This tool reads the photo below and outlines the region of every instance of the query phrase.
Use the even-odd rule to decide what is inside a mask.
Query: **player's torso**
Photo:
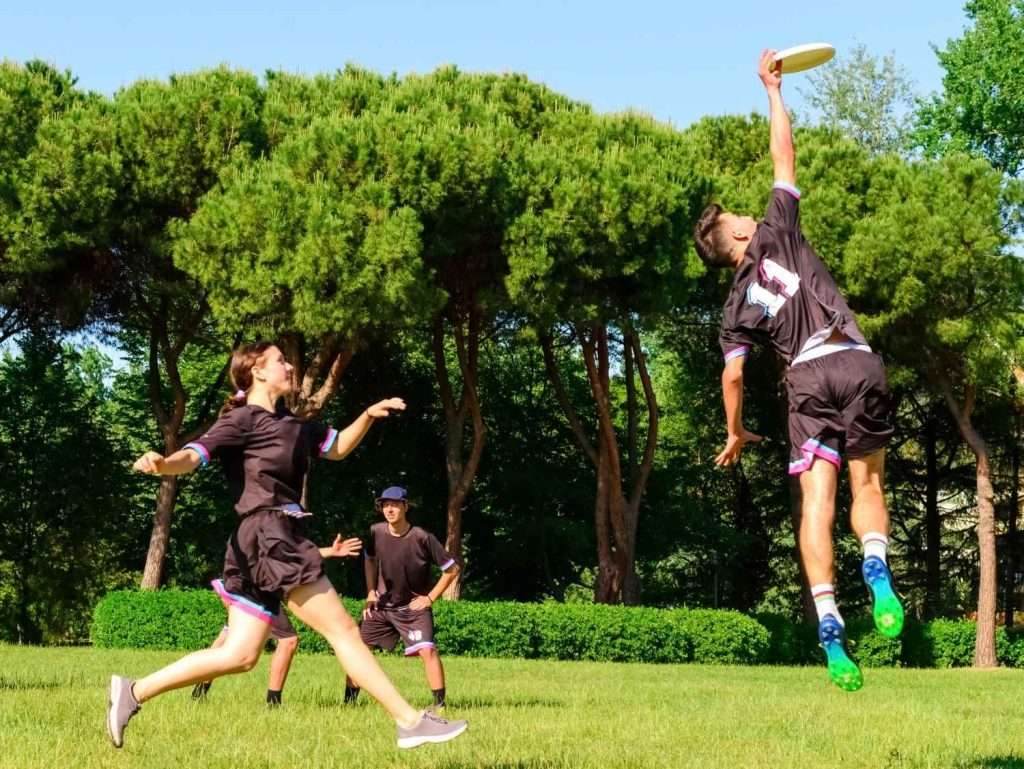
[[[743,261],[737,269],[725,310],[731,323],[766,339],[787,362],[797,355],[811,336],[835,325],[843,307],[835,307],[837,298],[841,301],[832,278],[817,256],[797,231],[781,231],[765,227],[759,227]]]
[[[224,453],[224,468],[232,487],[239,489],[238,512],[248,512],[263,507],[300,501],[302,480],[308,469],[309,454],[305,432],[306,423],[290,414],[273,414],[261,409],[254,409],[251,429],[244,448]]]

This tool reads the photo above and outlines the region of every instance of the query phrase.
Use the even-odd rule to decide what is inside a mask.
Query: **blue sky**
[[[150,6],[144,2],[40,2],[5,11],[0,26],[0,55],[12,60],[40,57],[76,73],[83,87],[108,93],[143,76],[163,78],[172,73],[225,63],[260,73],[269,68],[309,73],[330,71],[351,61],[382,72],[426,72],[449,62],[467,70],[518,71],[604,111],[634,108],[683,126],[706,114],[764,112],[764,96],[754,73],[759,50],[817,41],[831,42],[841,53],[859,42],[878,55],[893,52],[923,93],[940,88],[942,74],[930,45],[959,35],[967,23],[960,0],[821,2],[690,2],[545,0],[324,2],[251,0],[243,3],[187,0]],[[786,92],[789,105],[800,110],[799,75],[793,75]]]

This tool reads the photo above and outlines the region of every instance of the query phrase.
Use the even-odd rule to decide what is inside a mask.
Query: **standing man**
[[[406,520],[409,507],[406,490],[398,485],[386,488],[376,501],[376,507],[386,520],[372,526],[364,551],[367,595],[360,631],[363,642],[371,647],[392,651],[401,637],[406,656],[418,655],[423,661],[428,683],[432,692],[435,711],[444,709],[446,695],[444,669],[435,645],[432,607],[459,573],[460,567],[435,536]],[[345,702],[354,702],[360,690],[349,680],[346,685]],[[443,575],[433,584],[432,569],[436,565]]]
[[[852,495],[851,526],[864,545],[863,576],[872,596],[875,627],[888,638],[901,633],[904,616],[886,561],[889,521],[883,493],[884,448],[893,431],[889,421],[889,399],[882,360],[872,352],[830,274],[801,232],[791,124],[781,95],[781,72],[770,50],[762,53],[758,72],[767,92],[770,109],[770,150],[776,177],[764,221],[734,214],[713,203],[704,211],[695,229],[696,250],[707,266],[736,270],[724,310],[720,339],[725,361],[722,383],[728,434],[726,446],[714,461],[724,467],[737,462],[745,443],[762,440],[742,424],[743,366],[752,344],[769,343],[788,365],[786,383],[789,403],[790,475],[800,475],[802,517],[799,534],[800,552],[817,608],[820,640],[827,657],[829,677],[838,687],[853,692],[863,685],[862,673],[846,651],[844,623],[835,602],[832,534],[838,476],[843,454],[848,458]]]

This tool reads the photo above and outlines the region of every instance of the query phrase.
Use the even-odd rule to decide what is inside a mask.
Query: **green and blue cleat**
[[[863,677],[858,665],[849,657],[846,647],[844,626],[831,614],[826,614],[819,623],[818,632],[819,640],[827,658],[828,673],[831,681],[840,688],[846,691],[856,691],[863,687]]]
[[[904,626],[904,610],[893,586],[891,573],[884,561],[875,555],[864,559],[862,570],[864,580],[872,596],[873,608],[873,617],[876,628],[886,638],[895,638],[899,636]]]

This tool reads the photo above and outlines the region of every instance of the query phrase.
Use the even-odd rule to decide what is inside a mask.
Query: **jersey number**
[[[766,317],[775,317],[788,299],[793,297],[798,291],[800,283],[800,277],[796,274],[789,271],[770,259],[763,259],[760,265],[760,276],[768,286],[775,282],[781,289],[781,294],[776,294],[755,280],[748,285],[746,296],[748,304],[762,306]]]

